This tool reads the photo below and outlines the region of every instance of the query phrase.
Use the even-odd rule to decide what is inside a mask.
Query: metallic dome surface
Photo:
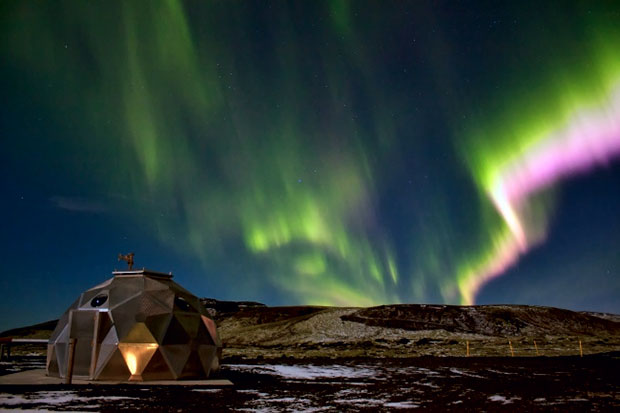
[[[66,378],[68,367],[70,340],[75,339],[73,375],[91,380],[116,380],[123,381],[172,380],[190,378],[207,378],[211,372],[218,369],[222,346],[215,323],[196,297],[171,279],[172,275],[146,270],[114,271],[114,277],[82,293],[61,317],[49,341],[47,356],[47,375]]]

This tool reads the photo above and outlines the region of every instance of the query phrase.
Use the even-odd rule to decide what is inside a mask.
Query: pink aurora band
[[[489,196],[508,227],[509,232],[495,243],[492,256],[466,278],[460,288],[464,304],[473,304],[476,296],[481,287],[494,278],[499,276],[515,263],[521,255],[545,237],[546,225],[540,228],[533,222],[528,222],[528,209],[532,196],[549,187],[561,179],[589,171],[598,166],[608,165],[614,158],[620,157],[620,86],[614,89],[612,94],[597,108],[582,109],[574,113],[565,126],[553,132],[507,164],[497,172],[488,191]]]

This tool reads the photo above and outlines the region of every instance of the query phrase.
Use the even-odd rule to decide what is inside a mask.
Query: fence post
[[[511,357],[514,357],[514,352],[512,344],[510,340],[509,339],[509,344],[511,355]]]
[[[583,357],[583,351],[582,342],[580,339],[579,341],[580,357]]]
[[[470,355],[470,346],[469,341],[466,341],[466,346],[467,352],[466,354],[468,358]]]
[[[536,340],[534,340],[535,349],[536,351],[536,355],[538,356],[540,355],[539,352],[537,345]]]

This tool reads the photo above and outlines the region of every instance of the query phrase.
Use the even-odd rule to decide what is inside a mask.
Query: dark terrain
[[[225,344],[225,356],[233,359],[278,358],[282,356],[300,359],[321,357],[342,358],[376,357],[381,358],[407,358],[427,355],[444,356],[465,356],[468,342],[471,356],[535,356],[539,355],[556,356],[600,353],[620,350],[620,316],[610,314],[577,312],[549,307],[503,305],[467,306],[427,305],[408,305],[404,304],[364,308],[320,307],[307,306],[285,307],[244,306],[232,311],[222,311],[212,308]]]
[[[620,404],[620,327],[617,315],[575,312],[547,307],[513,306],[489,306],[395,305],[369,308],[301,307],[267,307],[258,303],[240,303],[205,300],[205,304],[216,320],[225,345],[223,363],[219,376],[231,380],[235,386],[218,388],[120,386],[0,386],[0,409],[70,410],[223,411],[383,411],[406,410],[458,411],[618,411]],[[44,367],[43,347],[25,346],[13,350],[18,356],[0,363],[0,375],[27,369]],[[56,322],[50,322],[6,332],[0,336],[44,338],[50,335]],[[471,357],[465,357],[468,343]],[[580,342],[584,355],[580,357]]]
[[[552,411],[564,412],[599,411],[617,411],[620,407],[620,353],[577,357],[500,358],[490,357],[463,358],[455,357],[422,357],[406,359],[308,360],[303,362],[288,360],[247,364],[229,364],[223,366],[220,375],[234,382],[234,387],[210,388],[134,386],[130,385],[73,387],[69,386],[4,386],[0,388],[0,409],[16,409],[100,411],[132,410],[155,411],[306,411],[310,412],[423,410],[434,411]]]

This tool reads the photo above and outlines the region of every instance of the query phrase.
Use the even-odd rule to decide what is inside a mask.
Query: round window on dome
[[[106,294],[99,294],[91,300],[90,305],[93,307],[99,307],[104,304],[107,300],[108,299],[108,295]]]
[[[195,312],[194,308],[193,308],[185,298],[178,296],[176,297],[175,298],[175,304],[178,309],[182,311]]]

